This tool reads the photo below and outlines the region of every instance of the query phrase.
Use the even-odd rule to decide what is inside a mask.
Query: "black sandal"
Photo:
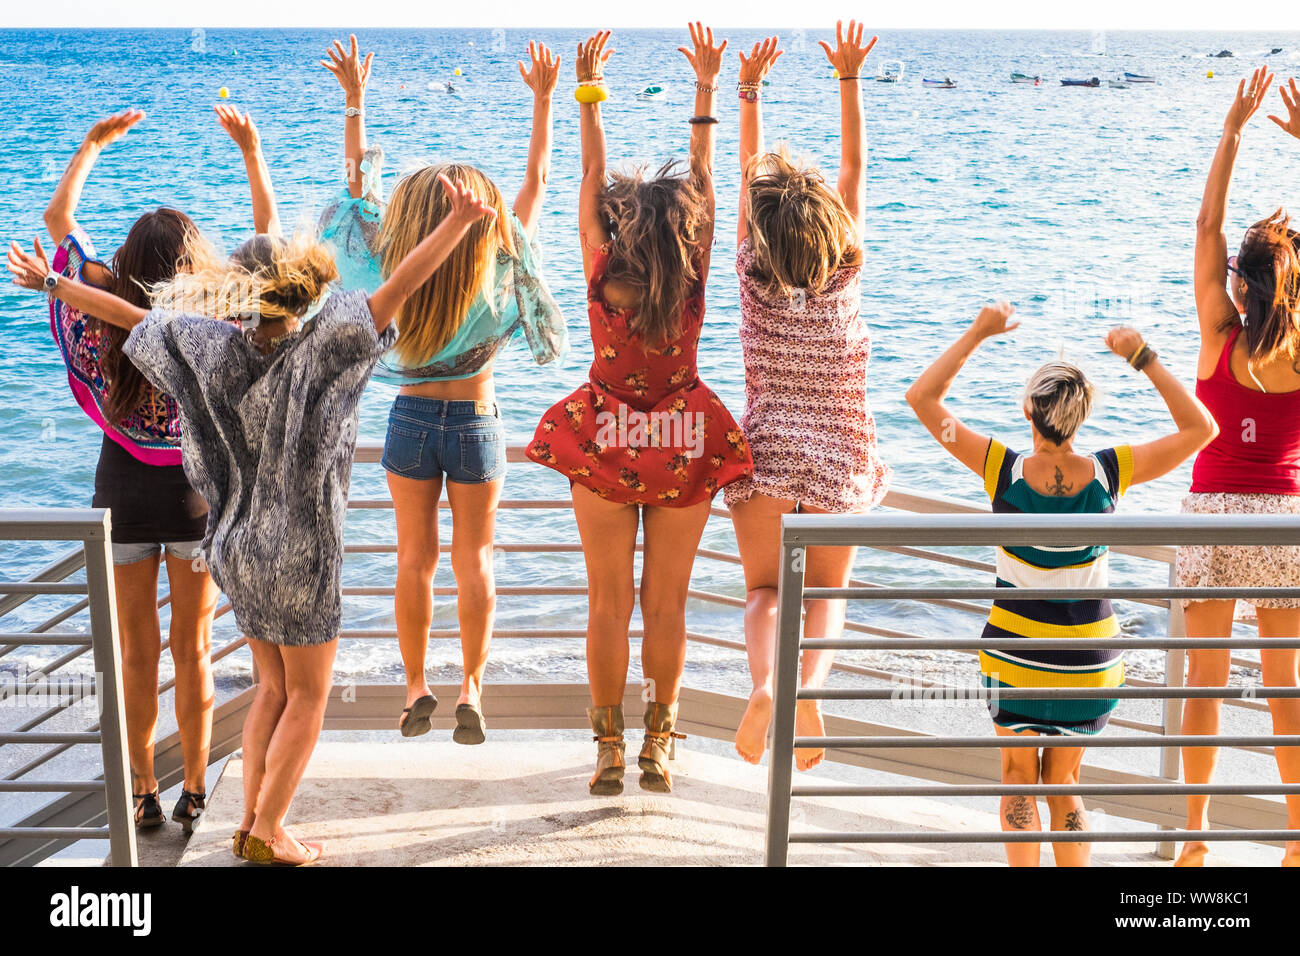
[[[156,788],[153,792],[144,794],[133,794],[134,812],[134,822],[137,829],[150,829],[162,826],[164,822],[163,814],[159,800],[159,792]]]
[[[404,717],[400,723],[399,728],[401,735],[408,738],[427,734],[431,729],[431,723],[430,719],[437,705],[437,698],[431,695],[426,695],[417,699],[413,704],[402,711]]]
[[[205,792],[193,792],[183,789],[180,797],[172,813],[172,820],[181,824],[187,837],[191,835],[194,827],[204,812],[206,796]]]

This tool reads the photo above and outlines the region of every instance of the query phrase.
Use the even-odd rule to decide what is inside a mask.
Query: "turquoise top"
[[[415,366],[405,367],[391,350],[381,358],[374,377],[395,384],[464,379],[480,373],[521,330],[538,365],[560,360],[567,351],[568,339],[564,318],[541,274],[541,253],[535,241],[529,237],[514,213],[509,214],[518,259],[503,250],[498,251],[492,301],[480,294],[471,304],[465,318],[446,347]],[[361,164],[363,195],[356,199],[346,190],[324,210],[319,223],[320,239],[333,248],[342,288],[374,291],[383,281],[376,241],[384,212],[381,175],[382,149],[369,148]]]

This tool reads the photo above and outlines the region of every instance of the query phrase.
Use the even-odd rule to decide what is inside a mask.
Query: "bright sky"
[[[699,18],[718,26],[786,27],[831,24],[837,17],[866,16],[871,30],[906,27],[1028,29],[1300,30],[1300,5],[1292,0],[1255,0],[1237,5],[1223,0],[925,0],[896,3],[855,3],[844,0],[659,0],[652,2],[581,2],[574,0],[481,0],[467,4],[437,0],[222,0],[199,4],[162,0],[70,0],[41,4],[8,3],[3,27],[53,26],[258,27],[310,26],[315,27],[608,27],[668,26]]]

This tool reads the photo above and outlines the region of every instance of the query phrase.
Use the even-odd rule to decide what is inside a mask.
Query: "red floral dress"
[[[610,257],[603,249],[596,253],[588,293],[589,321],[595,354],[588,382],[545,412],[526,451],[531,460],[555,469],[605,499],[626,504],[685,507],[711,499],[719,489],[752,473],[752,459],[743,432],[721,401],[698,377],[697,350],[705,310],[703,285],[685,304],[680,338],[659,349],[648,348],[628,328],[629,313],[606,305],[602,288]]]

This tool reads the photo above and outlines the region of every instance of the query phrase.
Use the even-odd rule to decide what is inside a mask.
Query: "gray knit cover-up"
[[[131,332],[123,351],[154,385],[174,397],[181,408],[183,465],[188,479],[210,505],[202,551],[213,578],[230,600],[238,625],[247,636],[283,646],[319,645],[337,638],[341,623],[341,573],[344,521],[357,428],[358,401],[380,355],[394,344],[397,334],[394,323],[377,335],[364,291],[331,293],[318,314],[268,355],[263,355],[233,324],[203,317],[153,310]]]

